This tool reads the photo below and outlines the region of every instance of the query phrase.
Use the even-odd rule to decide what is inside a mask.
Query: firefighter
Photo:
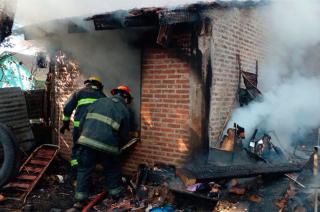
[[[126,86],[120,86],[111,91],[112,97],[101,98],[88,107],[86,114],[83,117],[80,122],[80,131],[81,135],[77,143],[80,145],[78,170],[77,175],[77,183],[75,195],[76,202],[71,211],[81,210],[84,205],[87,201],[90,189],[91,175],[94,170],[97,163],[100,163],[104,168],[104,174],[106,178],[106,187],[111,198],[116,201],[123,196],[125,190],[122,184],[122,178],[119,156],[121,152],[120,148],[128,141],[129,135],[129,113],[127,105],[131,103],[132,99],[130,88]]]
[[[72,137],[73,137],[73,143],[71,159],[70,164],[73,169],[73,173],[78,164],[77,158],[78,148],[79,145],[76,144],[76,142],[80,136],[79,127],[80,120],[85,112],[88,105],[92,104],[94,102],[98,99],[107,96],[103,92],[103,85],[100,77],[96,76],[92,76],[84,81],[85,87],[75,92],[67,102],[64,107],[63,115],[63,125],[60,129],[60,133],[64,134],[67,129],[69,132],[70,117],[74,110],[76,110],[75,112],[73,125],[74,125]]]

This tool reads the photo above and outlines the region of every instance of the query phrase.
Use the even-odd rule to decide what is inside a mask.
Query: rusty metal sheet
[[[24,95],[20,88],[0,88],[0,122],[6,124],[13,132],[19,144],[25,144],[23,145],[18,145],[25,150],[32,144],[34,137],[30,125],[28,117],[27,108]]]

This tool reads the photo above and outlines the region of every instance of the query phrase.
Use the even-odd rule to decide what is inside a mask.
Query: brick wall
[[[141,112],[141,140],[126,161],[125,168],[126,172],[136,170],[137,164],[144,163],[152,164],[156,162],[162,162],[178,165],[182,164],[192,151],[194,146],[191,136],[192,131],[197,132],[202,129],[193,128],[193,107],[200,104],[193,103],[198,97],[193,98],[194,93],[200,93],[201,87],[193,82],[194,73],[201,70],[193,70],[186,59],[181,59],[177,54],[177,49],[158,48],[147,48],[143,49],[142,64]],[[210,110],[209,130],[210,146],[216,146],[216,140],[229,113],[234,106],[235,95],[237,90],[239,69],[237,69],[236,54],[240,54],[242,60],[243,70],[255,73],[255,60],[261,62],[265,53],[263,48],[264,34],[261,23],[254,9],[215,9],[206,12],[206,16],[212,19],[211,55],[212,69],[212,80]],[[57,86],[61,88],[56,88],[56,113],[60,119],[63,104],[74,89],[80,86],[76,83],[66,88],[61,87],[65,82],[66,77],[82,84],[82,80],[78,80],[80,76],[76,72],[73,76],[57,71],[56,75],[63,78],[55,80]],[[60,139],[63,154],[69,156],[66,143],[70,142],[71,137],[67,135]]]
[[[259,16],[259,11],[255,9],[215,9],[207,12],[206,15],[212,19],[212,40],[211,55],[213,79],[212,80],[211,100],[210,119],[209,128],[210,146],[214,147],[217,143],[217,139],[225,121],[233,107],[235,107],[235,96],[237,92],[239,71],[237,66],[236,57],[237,52],[241,57],[243,70],[246,71],[255,73],[255,63],[257,59],[261,65],[265,54],[264,44],[265,42],[265,35],[262,20]]]
[[[183,163],[190,151],[189,139],[190,105],[190,97],[189,93],[190,85],[190,76],[191,68],[187,62],[177,57],[175,49],[153,48],[144,49],[142,64],[142,79],[141,112],[141,142],[136,146],[135,150],[128,159],[125,167],[126,171],[136,170],[138,164],[143,163],[152,164],[156,162],[160,162],[177,165]]]
[[[190,135],[189,129],[190,117],[190,97],[189,93],[190,87],[190,76],[191,68],[187,62],[178,57],[175,49],[155,48],[149,48],[144,50],[142,61],[142,74],[141,113],[141,140],[136,147],[127,160],[124,167],[126,172],[130,172],[136,170],[137,166],[142,163],[154,164],[156,162],[160,162],[177,165],[183,163],[190,153],[189,139]],[[64,158],[69,159],[72,145],[72,137],[70,132],[66,132],[65,135],[60,135],[59,130],[61,123],[63,107],[69,96],[76,90],[83,86],[83,80],[76,66],[68,65],[69,61],[65,57],[62,63],[59,59],[55,66],[51,68],[50,72],[52,85],[51,90],[52,117],[54,129],[54,141],[61,146],[61,154]]]
[[[63,112],[63,108],[70,95],[75,91],[82,87],[83,87],[83,78],[80,74],[78,67],[72,59],[68,58],[65,54],[59,53],[56,57],[56,63],[50,67],[49,78],[50,78],[49,82],[51,82],[50,89],[51,118],[53,129],[53,143],[57,144],[61,147],[60,152],[61,156],[69,160],[71,156],[72,140],[72,136],[73,124],[71,119],[70,127],[70,131],[66,131],[64,135],[61,135],[59,131],[62,123]]]

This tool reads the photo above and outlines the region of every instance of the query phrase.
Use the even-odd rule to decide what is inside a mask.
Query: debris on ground
[[[262,201],[262,197],[261,197],[258,195],[254,194],[250,196],[249,199],[249,200],[254,202],[259,203]]]
[[[151,168],[144,165],[140,165],[137,173],[136,173],[131,177],[124,178],[124,182],[127,186],[127,192],[125,197],[116,202],[111,199],[107,198],[98,204],[92,207],[94,210],[99,211],[127,210],[138,211],[136,210],[157,211],[170,211],[168,208],[174,208],[174,198],[170,190],[169,186],[169,182],[174,179],[175,175],[175,167],[168,165],[156,165]]]
[[[226,201],[219,201],[217,204],[217,205],[213,211],[214,212],[221,212],[225,211],[232,212],[244,212],[248,211],[248,206],[246,204],[238,202],[232,203],[234,202]]]
[[[0,203],[1,210],[10,211],[64,211],[72,206],[73,202],[74,192],[74,186],[72,185],[72,181],[70,177],[70,166],[68,162],[58,156],[53,161],[28,197],[25,204],[18,202],[13,203],[6,200]],[[58,179],[57,175],[63,176],[63,183]],[[6,193],[1,193],[4,195]]]
[[[59,147],[55,145],[47,144],[43,144],[34,150],[28,158],[21,167],[17,176],[1,189],[6,193],[6,200],[21,201],[25,203],[26,199],[36,185],[42,177],[49,166],[54,159],[59,149]]]
[[[85,207],[84,212],[95,211],[148,211],[152,212],[189,211],[302,211],[309,211],[314,202],[312,190],[307,186],[314,182],[312,173],[313,163],[312,159],[303,167],[298,166],[294,163],[287,164],[283,163],[274,165],[261,161],[258,156],[253,163],[246,165],[234,165],[224,166],[209,164],[193,167],[188,166],[177,169],[174,165],[158,164],[151,166],[141,164],[131,176],[123,176],[123,182],[127,189],[125,196],[116,201],[108,197],[107,191],[103,185],[104,180],[102,167],[97,166],[93,177],[93,186],[90,198],[91,202]],[[63,211],[72,207],[74,200],[74,188],[69,162],[56,157],[37,185],[30,194],[25,204],[19,205],[8,204],[6,200],[6,194],[2,193],[4,200],[0,202],[1,206],[7,210],[18,209],[25,211]]]

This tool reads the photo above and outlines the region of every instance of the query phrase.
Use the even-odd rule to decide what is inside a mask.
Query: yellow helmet
[[[102,84],[102,80],[101,77],[97,76],[90,76],[88,80],[91,81],[96,81]]]

